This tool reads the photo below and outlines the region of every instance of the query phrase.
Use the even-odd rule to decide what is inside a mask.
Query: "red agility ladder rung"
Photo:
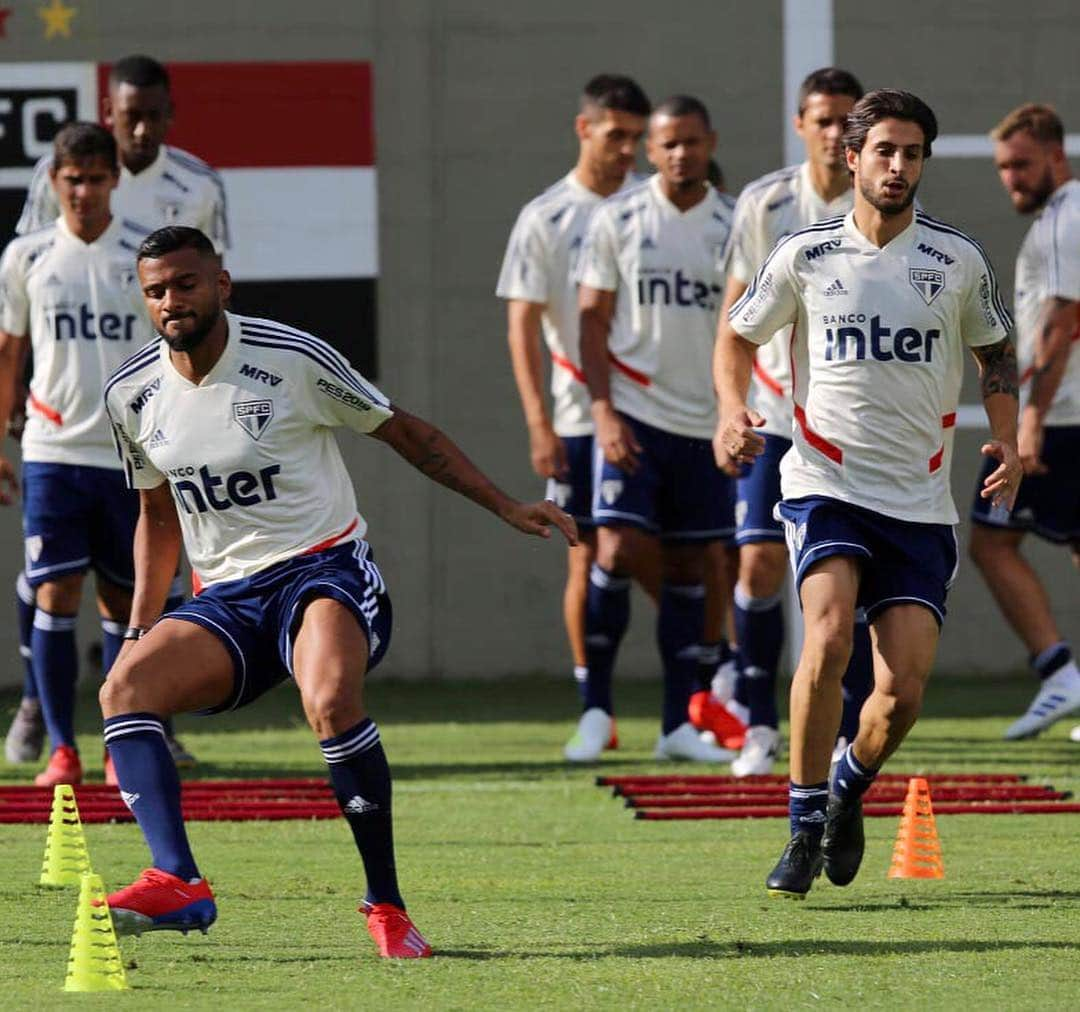
[[[786,806],[759,806],[721,808],[636,809],[635,819],[655,821],[736,819],[741,818],[786,818],[789,814]],[[1080,814],[1080,803],[1024,802],[1006,803],[948,803],[934,806],[934,815],[1007,814]],[[863,814],[872,817],[897,817],[902,814],[903,805],[866,805]]]

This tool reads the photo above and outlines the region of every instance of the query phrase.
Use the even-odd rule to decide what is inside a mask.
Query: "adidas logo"
[[[148,449],[152,449],[169,444],[168,438],[160,428],[155,429],[148,442]]]
[[[823,294],[827,296],[845,295],[849,294],[842,284],[841,280],[838,278],[825,288]]]
[[[826,820],[826,813],[819,811],[815,811],[799,817],[799,823],[824,823]]]
[[[344,814],[363,814],[380,809],[378,805],[368,801],[359,795],[354,795],[347,803],[344,807]]]
[[[142,796],[136,792],[128,792],[121,790],[120,792],[122,800],[129,809],[129,810],[133,810],[133,806],[138,799]]]

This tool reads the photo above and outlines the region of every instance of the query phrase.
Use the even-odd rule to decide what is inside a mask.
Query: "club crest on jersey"
[[[935,269],[919,268],[909,268],[909,283],[929,306],[945,287],[945,277],[944,272]]]
[[[622,493],[624,485],[623,481],[612,479],[606,479],[601,481],[600,490],[603,501],[609,506],[613,504]]]
[[[37,562],[41,555],[43,548],[43,538],[39,535],[33,535],[25,538],[25,551],[28,558],[31,562]]]
[[[269,400],[256,400],[234,403],[233,408],[234,419],[255,441],[259,440],[269,424],[273,416],[273,402]]]

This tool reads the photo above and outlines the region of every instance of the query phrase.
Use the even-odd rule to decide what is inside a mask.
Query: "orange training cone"
[[[911,778],[901,818],[888,878],[943,879],[944,875],[940,844],[933,813],[928,782],[922,778]]]

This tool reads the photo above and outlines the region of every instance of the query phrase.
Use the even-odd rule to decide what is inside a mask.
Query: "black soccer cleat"
[[[851,883],[857,874],[863,858],[865,846],[862,805],[861,798],[845,803],[836,795],[830,794],[827,805],[826,822],[822,844],[825,872],[830,882],[837,886],[845,886]]]
[[[766,886],[770,897],[804,899],[814,881],[822,872],[823,858],[820,843],[813,840],[807,832],[798,832],[792,836],[777,864],[766,880]]]

